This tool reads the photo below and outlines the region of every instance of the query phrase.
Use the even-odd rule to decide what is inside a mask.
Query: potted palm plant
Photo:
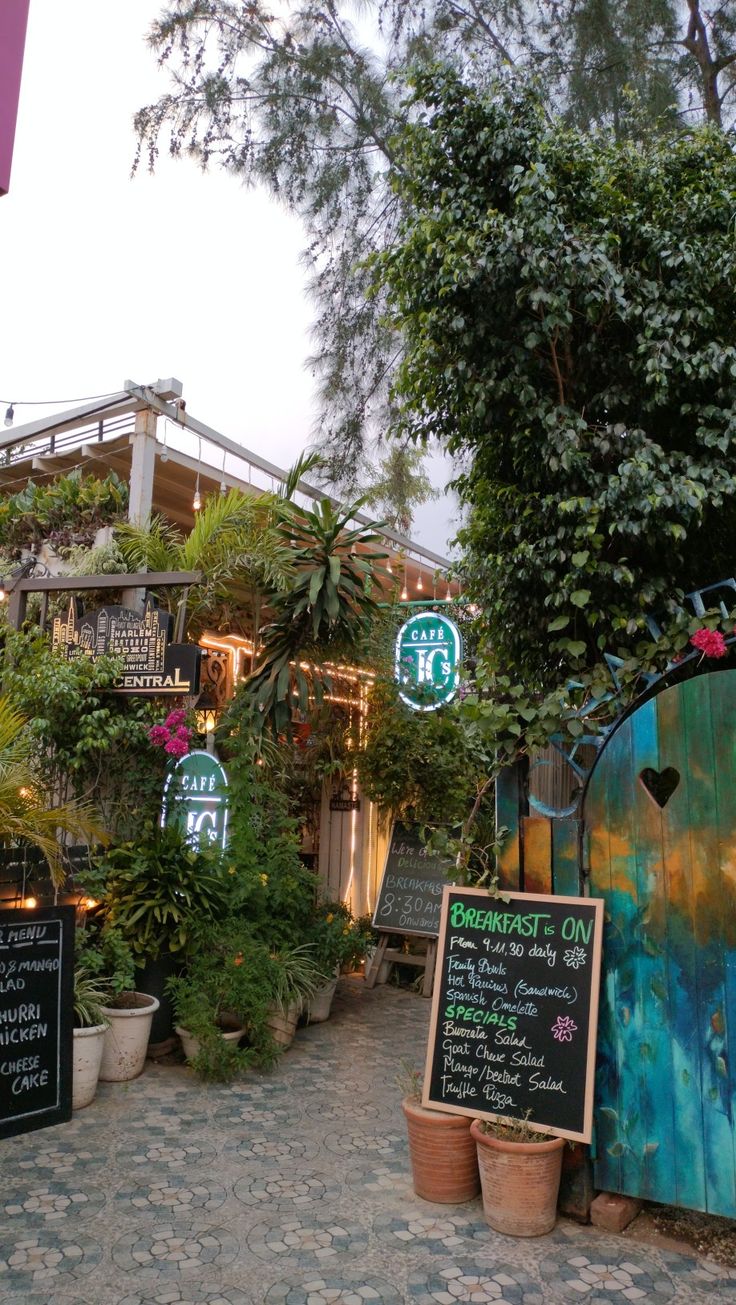
[[[273,992],[273,998],[266,1023],[275,1042],[285,1050],[292,1044],[299,1018],[306,1002],[313,997],[323,978],[314,957],[314,951],[310,944],[301,944],[296,946],[281,946],[279,950],[271,952],[269,958],[269,977]]]
[[[540,1132],[524,1119],[503,1118],[496,1121],[473,1120],[471,1134],[476,1144],[482,1189],[484,1213],[487,1222],[494,1231],[508,1235],[529,1237],[545,1235],[555,1226],[564,1139]]]
[[[398,1081],[403,1092],[402,1109],[406,1120],[414,1190],[422,1199],[436,1203],[459,1204],[474,1199],[480,1188],[476,1144],[471,1135],[471,1119],[463,1115],[454,1115],[430,1109],[421,1105],[421,1073],[405,1063]]]

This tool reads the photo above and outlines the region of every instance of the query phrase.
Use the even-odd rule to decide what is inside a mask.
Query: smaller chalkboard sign
[[[435,985],[422,1104],[441,1110],[483,1118],[526,1118],[530,1128],[579,1141],[591,1140],[594,1070],[603,913],[603,900],[597,899],[511,893],[495,899],[484,890],[447,887],[444,892]]]
[[[382,879],[373,918],[373,926],[381,931],[437,937],[439,928],[443,889],[453,868],[451,861],[429,852],[420,838],[420,826],[396,822],[393,826]]]
[[[71,1119],[72,1081],[74,906],[52,908],[0,910],[0,1137],[6,1137],[63,1122]]]

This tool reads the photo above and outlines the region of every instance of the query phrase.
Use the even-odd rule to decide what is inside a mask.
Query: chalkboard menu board
[[[517,893],[494,898],[486,890],[446,888],[444,893],[423,1102],[436,1109],[483,1118],[526,1117],[530,1127],[580,1141],[591,1140],[593,1088],[603,909],[603,900]]]
[[[439,929],[442,894],[454,867],[452,861],[429,853],[420,836],[420,826],[396,822],[393,826],[382,880],[373,919],[374,927],[383,931],[436,937]]]
[[[72,1065],[74,906],[28,910],[0,910],[0,1137],[7,1137],[71,1119]]]

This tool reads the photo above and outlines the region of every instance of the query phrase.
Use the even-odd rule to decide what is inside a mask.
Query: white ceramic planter
[[[158,999],[147,994],[133,993],[127,995],[130,1000],[130,1007],[103,1007],[103,1013],[109,1024],[105,1034],[99,1080],[111,1082],[126,1081],[136,1078],[143,1071],[153,1016],[159,1006]]]
[[[188,1030],[181,1026],[176,1026],[175,1031],[181,1039],[182,1047],[187,1060],[192,1061],[200,1051],[200,1043]],[[226,1042],[237,1044],[245,1033],[244,1027],[239,1026],[221,1031],[222,1038]]]
[[[73,1071],[72,1110],[77,1110],[88,1106],[94,1098],[98,1082],[105,1035],[107,1025],[102,1025],[73,1029]]]
[[[329,981],[319,988],[310,999],[307,1006],[307,1016],[310,1023],[326,1021],[329,1017],[332,1003],[337,985],[337,978]]]

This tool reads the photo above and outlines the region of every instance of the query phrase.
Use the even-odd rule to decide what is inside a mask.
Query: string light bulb
[[[194,511],[197,512],[201,509],[202,503],[201,494],[199,488],[199,484],[197,483],[193,499],[192,506]]]
[[[36,898],[32,896],[23,899],[23,909],[35,909],[38,903]]]
[[[0,577],[0,603],[4,602],[6,598],[5,579],[4,577]]]
[[[419,566],[419,570],[416,588],[419,593],[423,592],[423,583],[422,566],[420,560]]]
[[[448,580],[447,586],[447,590],[445,598],[445,602],[450,602],[452,598],[450,588]]]
[[[408,601],[408,593],[405,579],[403,588],[401,594],[401,601]]]
[[[9,427],[13,426],[14,416],[14,404],[11,402],[6,411],[4,419],[4,426]]]

